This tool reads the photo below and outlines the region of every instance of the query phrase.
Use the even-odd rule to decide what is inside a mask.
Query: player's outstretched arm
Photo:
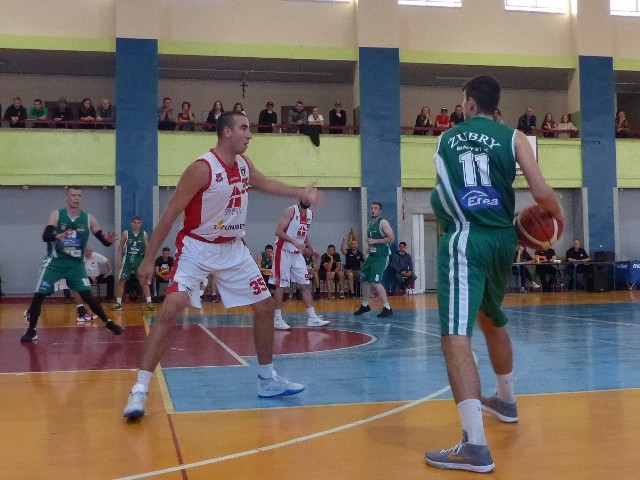
[[[257,190],[262,192],[280,196],[285,196],[296,197],[312,204],[321,199],[320,195],[314,184],[307,185],[306,187],[295,187],[267,177],[260,172],[250,163],[250,185]]]
[[[516,130],[515,148],[516,154],[516,160],[520,166],[528,182],[532,195],[540,207],[551,214],[555,218],[564,223],[564,213],[557,199],[556,193],[548,184],[544,178],[537,163],[531,146],[523,133]]]

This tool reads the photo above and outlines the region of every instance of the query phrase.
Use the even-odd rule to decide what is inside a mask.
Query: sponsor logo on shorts
[[[482,187],[468,187],[457,190],[459,202],[463,209],[471,210],[490,209],[497,209],[501,207],[500,196],[499,192],[494,187],[488,186]]]

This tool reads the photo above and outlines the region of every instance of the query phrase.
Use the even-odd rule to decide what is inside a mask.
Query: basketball
[[[561,238],[564,229],[563,224],[546,212],[540,209],[537,205],[533,205],[526,208],[517,214],[514,223],[519,242],[525,246],[537,250],[545,250],[549,248]]]

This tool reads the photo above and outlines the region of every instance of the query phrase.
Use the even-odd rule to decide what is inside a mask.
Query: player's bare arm
[[[305,187],[295,187],[267,177],[257,170],[250,162],[250,185],[257,190],[262,192],[280,196],[287,196],[296,197],[306,202],[313,203],[317,201],[320,196],[318,191],[313,184],[308,185]]]
[[[367,238],[368,245],[379,244],[390,244],[394,242],[395,238],[394,232],[389,223],[386,219],[382,219],[380,223],[380,228],[382,232],[385,236],[380,239]]]
[[[112,245],[117,239],[117,234],[114,232],[103,232],[100,224],[96,218],[92,215],[89,215],[89,223],[91,232],[100,240],[103,245],[108,246]]]
[[[151,282],[153,273],[153,258],[165,240],[178,216],[183,212],[191,199],[208,183],[209,173],[209,167],[204,161],[196,161],[187,168],[181,177],[174,193],[161,216],[148,243],[148,253],[143,260],[139,268],[139,274],[141,278],[145,278],[147,282]]]
[[[301,251],[304,249],[304,245],[301,244],[291,237],[286,234],[285,230],[287,226],[293,217],[295,212],[294,207],[291,206],[286,208],[277,225],[275,231],[275,235],[283,240],[292,244],[297,249]]]
[[[522,170],[524,175],[528,182],[533,197],[540,207],[551,214],[555,218],[564,223],[564,213],[557,199],[556,193],[548,184],[542,175],[539,167],[535,160],[534,154],[531,146],[523,133],[516,130],[515,148],[516,154],[516,159]]]

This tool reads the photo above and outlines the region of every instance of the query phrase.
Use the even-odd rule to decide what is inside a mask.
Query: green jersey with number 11
[[[508,228],[513,226],[515,196],[512,184],[515,178],[516,165],[515,158],[515,130],[483,116],[477,116],[444,132],[440,137],[435,159],[437,178],[436,186],[432,192],[431,201],[434,212],[445,230],[460,229],[463,224],[473,224],[488,227]]]

